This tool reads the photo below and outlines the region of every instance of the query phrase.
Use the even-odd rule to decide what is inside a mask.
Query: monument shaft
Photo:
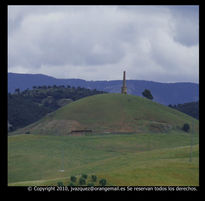
[[[126,71],[124,71],[123,74],[123,85],[121,89],[121,93],[123,94],[127,94],[126,80]]]

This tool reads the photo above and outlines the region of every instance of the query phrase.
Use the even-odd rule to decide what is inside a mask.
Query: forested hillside
[[[199,119],[199,103],[198,101],[196,102],[191,102],[182,104],[172,105],[171,104],[168,106],[177,110],[187,114],[197,119]]]
[[[13,94],[8,93],[8,126],[10,131],[18,128],[23,127],[38,120],[45,115],[53,111],[66,104],[84,97],[93,95],[97,94],[106,93],[102,91],[90,90],[85,88],[77,87],[77,88],[69,86],[69,85],[65,87],[64,85],[58,86],[55,85],[51,86],[47,86],[33,86],[33,89],[27,89],[23,91],[19,91],[21,90],[17,88]]]

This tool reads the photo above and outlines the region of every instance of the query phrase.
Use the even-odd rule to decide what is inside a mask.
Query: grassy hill
[[[159,132],[167,132],[171,130],[180,130],[184,123],[188,123],[191,127],[194,122],[194,131],[198,132],[198,121],[187,115],[168,107],[149,100],[148,99],[131,95],[113,94],[100,94],[83,98],[64,106],[40,120],[22,129],[17,130],[14,134],[30,132],[32,134],[59,135],[69,135],[74,130],[79,130],[88,129],[92,130],[92,133],[137,133],[150,132],[154,133]]]
[[[100,178],[105,178],[109,185],[140,185],[142,186],[165,185],[169,186],[174,185],[199,185],[199,156],[198,135],[194,133],[192,160],[190,163],[190,150],[191,135],[183,132],[168,132],[170,133],[122,134],[115,134],[80,136],[62,136],[28,135],[23,134],[8,137],[8,186],[45,185],[57,185],[57,182],[62,181],[64,185],[70,184],[70,176],[73,175],[79,177],[83,172],[89,176],[93,174]],[[59,172],[62,168],[65,172]]]

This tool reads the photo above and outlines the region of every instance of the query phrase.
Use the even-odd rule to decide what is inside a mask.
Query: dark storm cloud
[[[176,28],[174,38],[177,42],[179,42],[184,45],[188,46],[197,45],[199,42],[199,35],[198,37],[199,31],[199,7],[197,6],[175,6],[168,8],[170,9],[172,13],[173,19],[175,23]]]
[[[72,6],[9,6],[9,71],[13,72],[36,73],[44,73],[55,77],[78,78],[91,80],[116,79],[121,79],[121,71],[127,70],[128,79],[142,79],[171,82],[178,81],[198,81],[198,7],[176,6]]]

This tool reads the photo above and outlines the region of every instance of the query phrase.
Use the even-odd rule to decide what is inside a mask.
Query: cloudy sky
[[[8,19],[8,57],[9,62],[8,71],[18,73],[39,73],[49,75],[58,78],[79,78],[87,80],[117,80],[122,79],[122,71],[127,70],[127,79],[148,80],[162,82],[194,82],[198,83],[199,69],[199,6],[9,6]]]

